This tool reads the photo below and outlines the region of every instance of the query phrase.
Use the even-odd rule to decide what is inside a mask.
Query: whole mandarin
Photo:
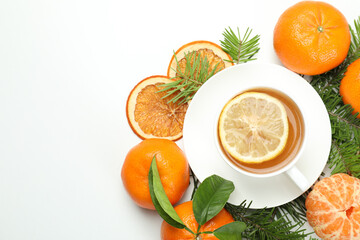
[[[340,86],[340,94],[345,105],[346,104],[350,104],[353,109],[354,109],[353,114],[359,113],[360,111],[360,58],[349,65],[346,72],[344,77],[341,81]],[[360,114],[358,114],[356,118],[360,118]]]
[[[350,45],[351,40],[349,27],[346,19],[340,11],[331,5],[327,3],[319,1],[302,1],[285,10],[278,20],[274,30],[273,42],[275,51],[280,60],[285,67],[297,73],[308,75],[317,75],[328,71],[339,65],[346,58]]]
[[[166,194],[172,204],[177,203],[181,198],[189,185],[189,166],[185,155],[175,142],[165,139],[145,139],[129,151],[122,166],[121,175],[122,181],[125,188],[130,196],[138,206],[148,209],[155,209],[150,196],[149,188],[148,175],[153,158],[155,155],[160,178]]]

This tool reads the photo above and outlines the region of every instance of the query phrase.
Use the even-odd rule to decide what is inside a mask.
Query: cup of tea
[[[240,173],[251,177],[260,178],[274,177],[280,174],[287,174],[292,180],[301,190],[306,191],[310,183],[295,165],[301,159],[306,143],[306,128],[307,122],[303,112],[303,106],[297,102],[298,100],[294,98],[287,93],[274,88],[259,86],[239,92],[236,96],[230,97],[224,106],[223,105],[217,116],[215,126],[215,133],[216,145],[220,154],[227,164]],[[251,103],[250,98],[257,95],[264,96],[265,100],[259,99],[255,103]],[[279,112],[270,109],[271,104],[279,106]],[[241,104],[250,104],[245,109],[241,108]],[[282,122],[276,118],[277,114],[282,117]],[[267,125],[274,129],[266,130]],[[251,96],[246,98],[239,97],[240,95],[245,96]],[[253,127],[250,122],[255,123],[256,127]],[[239,102],[233,103],[234,98]],[[272,156],[271,151],[276,152]],[[266,157],[261,159],[262,154]],[[227,105],[232,104],[231,108]]]

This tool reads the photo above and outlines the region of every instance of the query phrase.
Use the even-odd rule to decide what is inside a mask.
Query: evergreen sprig
[[[276,215],[277,208],[266,208],[254,210],[250,210],[251,203],[247,204],[245,200],[244,202],[237,206],[232,204],[227,203],[226,208],[233,216],[235,220],[244,222],[247,226],[246,230],[242,233],[242,237],[246,239],[266,240],[295,239],[304,239],[310,234],[305,232],[305,229],[302,229],[304,222],[293,222],[286,218],[287,214],[279,216]]]
[[[359,16],[357,20],[354,20],[354,24],[353,29],[350,25],[351,38],[352,38],[348,56],[347,57],[347,61],[350,63],[354,61],[359,58],[360,58],[360,34],[359,36],[360,30],[360,18]]]
[[[260,36],[256,35],[250,39],[250,37],[252,30],[248,28],[247,29],[243,37],[241,37],[240,32],[238,27],[237,29],[237,35],[230,27],[223,32],[224,39],[221,43],[222,49],[231,56],[232,62],[236,64],[243,63],[257,59],[253,57],[259,50],[259,44]]]
[[[184,60],[185,58],[185,68],[180,68],[180,62],[182,59],[178,60],[176,54],[174,53],[177,68],[172,70],[176,71],[176,76],[172,78],[173,82],[162,85],[163,89],[159,91],[166,91],[167,95],[162,98],[164,98],[174,93],[178,93],[168,102],[183,104],[190,101],[201,86],[211,77],[221,70],[222,70],[218,64],[211,66],[206,56],[204,57],[195,51],[185,53]],[[229,61],[237,64],[244,63],[248,61],[255,60],[254,56],[259,50],[259,44],[260,36],[257,35],[249,39],[252,31],[248,28],[242,38],[238,28],[238,35],[236,35],[230,27],[223,32],[224,40],[221,42],[222,50],[229,54],[233,60]],[[230,60],[223,59],[223,61],[228,61]]]
[[[212,69],[206,56],[202,58],[201,54],[196,54],[198,53],[194,51],[185,54],[185,69],[181,70],[179,66],[179,62],[176,55],[174,55],[177,67],[176,72],[177,76],[171,79],[175,81],[162,85],[163,89],[159,91],[165,91],[168,93],[162,98],[165,98],[177,92],[176,96],[171,99],[170,102],[177,103],[180,105],[189,101],[193,98],[194,95],[204,82],[215,74],[219,71],[219,70],[216,64]]]
[[[294,221],[298,223],[302,223],[307,221],[306,216],[305,200],[307,195],[307,193],[305,193],[294,200],[290,202],[280,206],[276,207],[274,211],[277,218],[279,218],[282,216],[285,218],[289,221]]]
[[[346,173],[350,174],[355,177],[360,178],[360,146],[355,144],[354,145],[354,141],[340,141],[334,139],[332,143],[329,160],[329,166],[332,170],[332,174],[339,173]]]

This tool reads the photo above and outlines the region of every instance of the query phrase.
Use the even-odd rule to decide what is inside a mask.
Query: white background
[[[141,141],[128,126],[125,111],[126,100],[131,88],[144,78],[153,75],[165,75],[172,53],[183,44],[196,40],[209,40],[219,44],[224,29],[229,26],[235,29],[239,27],[243,33],[248,26],[261,36],[261,49],[258,55],[259,61],[279,63],[272,48],[272,32],[280,13],[297,1],[198,1],[194,0],[170,1],[72,0],[53,1],[49,0],[0,0],[0,240],[18,240],[108,239],[159,240],[161,219],[155,212],[141,209],[132,202],[123,187],[120,176],[120,169],[128,150]],[[329,1],[342,12],[350,23],[360,15],[360,2],[349,0]],[[189,200],[190,188],[182,201]]]

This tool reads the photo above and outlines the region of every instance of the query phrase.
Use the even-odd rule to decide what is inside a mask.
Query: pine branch
[[[181,68],[178,60],[176,54],[175,57],[177,67],[176,72],[176,77],[172,78],[174,81],[170,83],[164,84],[162,85],[163,89],[158,92],[165,91],[168,93],[162,98],[165,98],[178,91],[179,93],[168,102],[178,103],[180,105],[184,103],[189,102],[197,91],[208,79],[221,70],[218,66],[218,64],[212,67],[209,62],[206,56],[203,57],[195,51],[184,54],[186,55],[184,56],[185,64],[185,68]]]
[[[236,64],[243,63],[253,60],[257,59],[252,57],[259,51],[259,44],[260,36],[256,35],[250,39],[249,38],[251,34],[252,30],[248,28],[247,29],[243,37],[241,37],[240,32],[238,27],[237,30],[237,36],[233,30],[229,27],[227,30],[226,28],[224,34],[223,32],[224,40],[220,41],[223,50],[230,55],[233,60],[232,62]]]
[[[331,123],[332,129],[332,135],[334,139],[344,141],[355,140],[355,143],[359,145],[360,143],[360,119],[356,118],[356,115],[352,115],[353,109],[348,105],[344,105],[341,97],[338,92],[339,84],[330,82],[339,77],[334,77],[325,79],[321,78],[316,78],[315,81],[320,79],[321,81],[314,83],[312,83],[322,99],[327,109]]]
[[[355,146],[360,144],[360,119],[356,118],[357,115],[352,115],[353,109],[348,105],[343,105],[332,111],[329,111],[330,120],[331,122],[333,135],[333,139],[338,140],[345,142],[353,142]]]
[[[307,221],[306,216],[305,199],[306,200],[307,193],[305,193],[294,200],[290,202],[280,206],[276,207],[275,210],[276,217],[281,218],[279,217],[283,216],[289,221],[293,221],[299,223],[305,222]]]
[[[352,40],[350,46],[349,52],[347,58],[347,60],[349,64],[356,60],[360,58],[360,15],[357,20],[354,20],[354,30],[350,25],[351,38]]]
[[[300,228],[304,225],[301,222],[293,223],[285,217],[286,214],[279,217],[276,216],[275,212],[276,208],[267,209],[267,208],[255,210],[249,210],[251,204],[246,204],[246,201],[245,201],[238,206],[236,206],[228,203],[225,207],[233,216],[235,220],[244,221],[247,225],[247,229],[243,233],[243,237],[247,239],[266,240],[293,239],[303,239],[310,234],[305,232],[305,230]]]
[[[333,140],[330,153],[329,162],[329,166],[332,170],[331,174],[340,173],[346,173],[355,177],[360,178],[360,145],[354,143],[355,140],[349,141],[339,141]]]

